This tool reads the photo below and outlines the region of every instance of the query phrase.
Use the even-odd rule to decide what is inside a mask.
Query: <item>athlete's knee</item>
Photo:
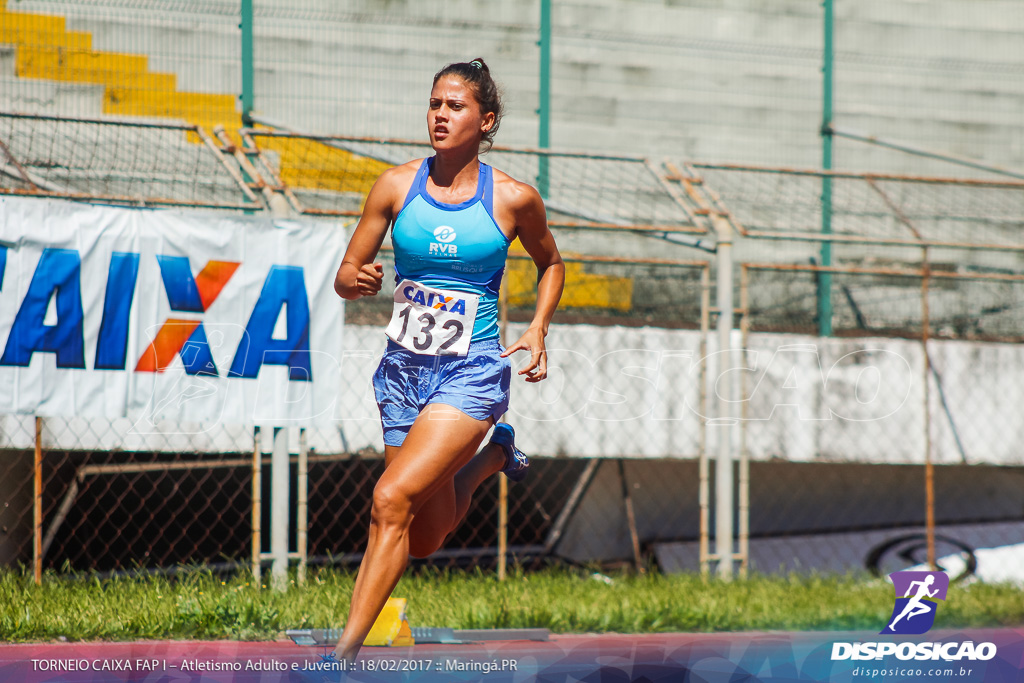
[[[413,504],[409,497],[396,486],[380,482],[374,487],[371,512],[371,520],[378,525],[391,525],[406,526],[410,524],[412,519],[411,509]]]

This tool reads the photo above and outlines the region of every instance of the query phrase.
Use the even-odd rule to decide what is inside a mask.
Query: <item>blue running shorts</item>
[[[452,406],[478,420],[492,418],[496,421],[508,410],[511,376],[511,360],[499,357],[503,350],[498,339],[472,342],[466,356],[433,356],[416,354],[389,340],[387,348],[373,377],[375,395],[380,410],[385,444],[389,446],[401,446],[416,418],[426,405],[434,402]]]

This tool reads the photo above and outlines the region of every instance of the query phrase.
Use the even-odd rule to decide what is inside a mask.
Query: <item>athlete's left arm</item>
[[[531,362],[517,374],[526,375],[527,382],[539,382],[547,377],[547,359],[545,341],[549,325],[562,294],[565,278],[565,267],[547,223],[546,212],[542,198],[534,188],[524,183],[514,182],[507,190],[515,222],[517,236],[537,266],[538,272],[537,304],[534,318],[526,332],[501,355],[506,356],[520,349],[532,351]]]

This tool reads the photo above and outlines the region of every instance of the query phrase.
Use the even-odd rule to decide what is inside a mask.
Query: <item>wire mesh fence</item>
[[[0,193],[100,201],[137,206],[173,206],[236,209],[258,209],[263,207],[237,170],[203,129],[193,125],[121,121],[0,112]]]
[[[38,471],[33,470],[34,425],[32,417],[6,416],[2,447],[8,539],[5,562],[29,562],[35,533],[42,539],[42,566],[63,570],[118,571],[198,563],[226,567],[245,566],[252,551],[251,529],[260,529],[261,549],[269,547],[270,468],[266,445],[243,425],[159,423],[140,430],[132,419],[40,418]],[[549,338],[551,381],[543,389],[517,385],[508,419],[520,430],[520,444],[538,458],[534,477],[514,490],[509,502],[509,552],[528,567],[565,556],[558,543],[577,544],[590,533],[590,520],[581,522],[570,502],[587,494],[582,510],[593,505],[585,456],[605,458],[696,457],[699,451],[699,421],[682,406],[700,404],[693,367],[700,355],[701,297],[707,286],[706,265],[631,262],[624,260],[611,264],[613,274],[602,273],[603,261],[577,258],[570,263],[596,270],[587,274],[599,282],[595,292],[578,283],[580,323],[556,325]],[[371,400],[370,375],[383,349],[382,323],[388,316],[382,301],[368,300],[347,307],[345,365],[348,381],[339,390],[341,402],[362,407],[342,416],[335,430],[309,429],[308,540],[304,549],[310,562],[357,563],[367,536],[372,488],[383,467],[380,429]],[[447,566],[493,566],[497,545],[497,482],[493,479],[480,488],[464,523],[432,562]],[[678,290],[673,310],[647,302],[631,314],[631,297],[611,311],[598,303],[608,291],[599,278],[615,278],[618,284],[657,276],[662,286]],[[509,338],[521,333],[533,304],[508,288]],[[39,529],[32,527],[31,483],[35,476],[41,485]],[[685,329],[649,327],[680,314],[697,318]],[[644,511],[660,506],[671,516],[676,506],[672,499],[656,498],[645,502]],[[253,491],[253,451],[261,453],[262,477]],[[292,464],[292,520],[296,520],[297,472]],[[289,540],[294,553],[299,541],[295,530]]]
[[[1017,422],[1010,407],[1017,390],[1006,381],[1019,363],[1017,349],[1024,323],[1015,303],[1022,276],[1017,261],[1024,189],[1017,181],[980,181],[694,163],[684,168],[712,204],[726,212],[733,228],[747,238],[739,242],[742,349],[736,395],[740,396],[738,494],[751,511],[749,537],[740,537],[740,551],[756,570],[866,570],[879,574],[932,559],[963,579],[975,571],[991,580],[1006,578],[1023,531],[1012,488],[1001,487],[1019,477],[1021,458],[1013,444]],[[825,297],[834,338],[818,337]],[[662,551],[665,562],[687,563],[678,552]],[[979,502],[992,494],[990,514]]]
[[[1024,539],[1017,492],[1024,461],[1017,446],[1019,426],[1013,407],[1018,389],[1013,378],[1021,361],[1018,344],[997,343],[934,338],[928,331],[942,329],[926,316],[953,284],[925,289],[922,271],[885,276],[852,270],[836,274],[833,286],[877,297],[871,316],[888,320],[869,330],[849,311],[836,306],[837,332],[850,338],[811,337],[816,309],[813,273],[751,266],[745,288],[743,357],[741,449],[749,471],[751,522],[747,553],[752,567],[762,571],[818,569],[870,571],[878,575],[928,561],[928,509],[934,514],[936,562],[961,579],[976,572],[989,580],[1011,580],[1014,553]],[[806,296],[786,314],[772,304],[799,279]],[[1020,339],[1020,321],[1002,331],[1000,339]],[[789,325],[803,334],[767,333]]]
[[[431,76],[446,63],[484,57],[504,87],[508,114],[501,140],[514,146],[535,145],[544,111],[554,148],[805,166],[821,164],[825,5],[834,11],[833,125],[837,131],[833,161],[837,168],[944,174],[950,166],[935,157],[911,156],[882,144],[863,144],[869,138],[972,158],[986,164],[1019,169],[1024,158],[1024,138],[1019,120],[1024,48],[1016,38],[1024,24],[1024,9],[1012,0],[993,0],[983,13],[968,2],[953,2],[923,14],[915,1],[768,5],[751,1],[724,5],[704,0],[682,3],[599,0],[524,0],[495,6],[433,0],[414,3],[255,2],[252,20],[246,20],[240,0],[189,3],[178,0],[13,0],[0,4],[0,108],[33,113],[156,117],[236,130],[245,108],[296,128],[323,134],[409,138],[419,135]],[[542,97],[540,40],[550,44],[550,98]],[[550,30],[541,25],[544,6],[550,10]]]
[[[271,477],[265,444],[244,425],[158,423],[139,430],[131,419],[40,418],[37,438],[31,416],[4,417],[6,528],[5,562],[27,561],[35,554],[47,568],[100,571],[165,568],[187,563],[229,567],[245,566],[252,553],[268,546],[267,504]],[[542,458],[534,465],[541,476],[515,491],[509,502],[509,548],[515,558],[531,566],[565,554],[591,527],[576,511],[591,508],[596,467],[574,456],[621,457],[696,457],[699,425],[693,417],[685,435],[668,427],[684,417],[674,391],[688,391],[697,403],[692,367],[700,352],[700,329],[706,325],[707,262],[668,258],[662,247],[659,258],[567,255],[566,322],[551,335],[552,390],[521,394],[512,416],[523,429],[524,444]],[[333,430],[307,429],[309,520],[302,553],[313,562],[356,562],[365,543],[372,487],[383,466],[379,431],[368,378],[384,346],[381,328],[390,308],[385,296],[361,301],[346,308],[346,380],[339,390],[354,408]],[[165,155],[166,177],[180,184],[163,183],[137,155],[150,139],[150,127],[18,114],[12,155],[32,182],[22,193],[110,201],[117,198],[105,183],[107,167],[116,167],[134,205],[169,203],[200,208],[216,204],[196,189],[197,155]],[[517,174],[538,173],[546,159],[559,178],[549,186],[554,229],[566,234],[591,230],[601,238],[593,243],[612,254],[624,228],[643,235],[703,233],[681,198],[649,161],[639,158],[541,154],[515,149],[495,151],[489,159]],[[201,129],[167,125],[176,145],[207,155],[211,185],[252,199],[251,208],[269,208],[268,197],[292,195],[299,210],[306,210],[305,193],[318,194],[322,208],[307,211],[315,217],[348,221],[368,189],[355,170],[371,165],[372,172],[427,150],[421,144],[357,142],[348,167],[324,174],[322,159],[307,159],[308,173],[287,174],[282,159],[302,141],[312,149],[336,151],[321,140],[292,135],[278,149],[279,138],[249,130],[240,149],[226,131],[194,143],[187,138]],[[461,566],[494,564],[497,544],[497,483],[483,486],[464,523],[432,562]],[[527,255],[520,250],[510,257],[504,299],[510,335],[517,334],[533,314],[535,271]],[[97,151],[76,162],[84,185],[73,190],[59,171],[88,139]],[[29,143],[61,130],[69,143],[49,149],[52,163],[32,163],[41,153]],[[626,376],[623,365],[640,367],[644,378],[626,387],[627,415],[613,391]],[[40,482],[38,524],[33,520],[32,479]],[[578,352],[596,334],[601,336],[599,355]],[[110,128],[104,136],[77,133],[100,126]],[[254,451],[262,462],[258,481],[251,465]],[[293,550],[301,543],[296,529],[289,540]],[[653,439],[644,434],[645,424],[658,433]],[[294,520],[298,496],[292,495]],[[338,186],[338,177],[354,186]]]
[[[696,164],[687,171],[713,189],[709,200],[727,208],[730,221],[749,240],[739,257],[751,264],[749,289],[751,310],[760,330],[813,333],[818,327],[824,273],[829,275],[828,295],[835,333],[846,336],[885,335],[938,338],[1017,341],[1023,326],[1018,305],[1014,303],[1020,284],[1020,230],[1024,213],[1024,185],[1019,181],[995,181],[827,172],[765,167]],[[822,194],[828,188],[828,210],[823,210]]]
[[[880,140],[1019,169],[1022,139],[1014,120],[1024,57],[1024,48],[1008,28],[1024,22],[1024,7],[1015,2],[995,2],[979,13],[971,3],[950,3],[927,13],[916,12],[911,4],[870,0],[861,4],[834,3],[835,89],[834,125],[862,137],[836,137],[834,156],[837,168],[887,170],[933,175],[974,175],[978,173],[961,166],[959,170],[940,159],[908,155],[885,145],[864,143],[863,136]],[[964,124],[971,128],[970,141],[958,135]]]
[[[822,238],[822,192],[827,182],[830,195],[829,220],[832,241],[839,245],[857,241],[870,246],[927,246],[983,250],[995,253],[1019,246],[1020,217],[1024,210],[1024,183],[1014,180],[972,180],[960,178],[833,172],[767,167],[694,163],[692,167],[719,195],[745,236],[806,238],[819,243]]]
[[[744,413],[734,430],[744,458],[736,467],[741,552],[753,569],[885,569],[904,555],[922,558],[925,506],[922,463],[932,461],[939,558],[948,563],[1021,543],[1015,392],[1021,330],[1018,300],[1022,184],[653,162],[644,158],[497,149],[484,158],[495,167],[534,183],[547,170],[551,226],[566,256],[567,291],[548,339],[551,378],[538,386],[516,386],[509,416],[539,475],[512,489],[508,543],[514,557],[532,567],[546,561],[632,563],[649,555],[666,570],[701,568],[701,531],[715,516],[700,488],[715,486],[699,461],[717,446],[716,393],[721,382],[735,381]],[[2,475],[4,562],[30,562],[36,535],[45,567],[108,571],[196,563],[246,566],[254,548],[268,546],[269,457],[249,425],[158,425],[141,437],[130,422],[45,417],[37,440],[33,416],[4,415]],[[61,174],[77,145],[55,147],[48,164],[31,164],[40,154],[29,121],[41,132],[101,123],[11,116],[27,129],[13,136],[4,177],[62,183],[48,193],[102,200],[114,194],[102,178],[115,167],[136,204],[157,204],[161,198],[199,207],[217,204],[187,176],[209,174],[214,199],[244,197],[261,210],[282,199],[299,215],[351,224],[376,173],[429,152],[422,144],[255,130],[192,142],[196,128],[168,127],[186,154],[164,172],[182,183],[154,182],[152,168],[136,156],[150,128],[127,126],[117,135],[90,138],[98,152],[78,161],[80,187]],[[390,308],[386,292],[347,306],[341,396],[351,409],[332,429],[312,428],[289,446],[294,461],[304,447],[309,459],[308,519],[303,550],[310,561],[355,563],[365,542],[371,489],[382,468],[380,430],[368,380],[385,343],[381,330]],[[722,220],[735,227],[743,339],[743,372],[720,374],[709,330],[718,313],[711,305],[713,260],[694,259],[693,247],[712,240]],[[497,482],[482,486],[465,523],[432,561],[445,566],[491,566],[498,546]],[[505,285],[506,340],[515,339],[532,317],[535,270],[526,253],[512,250]],[[821,267],[821,186],[827,177],[832,185],[833,266]],[[822,273],[830,273],[836,338],[816,337]],[[31,484],[41,483],[39,523],[35,525]],[[253,453],[262,460],[260,485],[254,490]]]
[[[157,118],[213,129],[217,125],[239,126],[240,39],[237,4],[163,2],[151,3],[115,0],[107,2],[30,1],[0,3],[0,40],[13,55],[6,63],[0,97],[3,108],[20,112],[82,117],[110,116]]]
[[[536,185],[544,195],[552,227],[600,230],[645,229],[656,231],[703,233],[707,227],[696,224],[684,197],[669,185],[660,170],[644,157],[542,151],[495,146],[483,157],[486,162],[515,178]],[[295,211],[317,215],[354,216],[374,181],[385,168],[432,155],[429,145],[423,142],[370,139],[342,136],[320,136],[284,130],[244,129],[243,136],[258,153],[260,174],[291,191]]]

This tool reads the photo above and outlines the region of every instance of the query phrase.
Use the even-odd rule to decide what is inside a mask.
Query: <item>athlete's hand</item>
[[[532,355],[531,362],[516,374],[520,375],[526,375],[526,382],[538,383],[547,377],[547,356],[543,331],[530,327],[519,339],[502,353],[500,357],[507,357],[516,351],[521,350],[530,351]]]
[[[381,263],[365,264],[356,275],[356,288],[358,293],[362,296],[374,296],[382,289],[383,271],[383,267]]]

